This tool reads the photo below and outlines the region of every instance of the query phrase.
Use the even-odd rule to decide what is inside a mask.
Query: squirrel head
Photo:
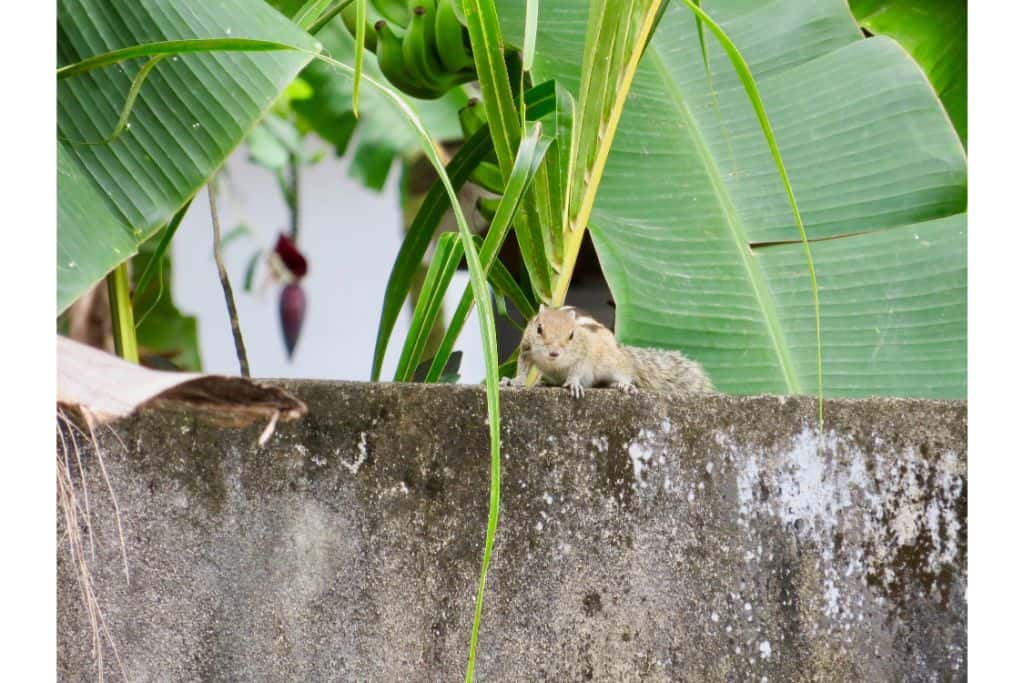
[[[571,307],[551,308],[541,304],[538,314],[530,321],[525,331],[521,353],[528,353],[536,365],[553,368],[570,365],[577,359],[573,351],[581,341],[577,329],[577,310]]]

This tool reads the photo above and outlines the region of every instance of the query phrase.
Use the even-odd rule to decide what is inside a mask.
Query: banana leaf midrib
[[[670,97],[680,116],[686,123],[697,151],[705,167],[730,235],[749,282],[763,320],[767,334],[772,343],[788,393],[793,394],[804,393],[779,318],[768,283],[750,248],[750,240],[740,221],[737,209],[724,186],[718,165],[704,139],[703,131],[690,110],[677,84],[668,72],[661,53],[656,42],[650,47],[646,58],[655,68],[664,93]]]

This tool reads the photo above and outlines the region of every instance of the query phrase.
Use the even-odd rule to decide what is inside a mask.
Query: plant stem
[[[240,372],[243,377],[250,377],[250,370],[232,290],[226,269],[222,258],[220,225],[216,205],[216,191],[215,182],[211,179],[207,187],[214,235],[214,256],[229,315],[236,352],[240,368]]]
[[[139,363],[139,357],[128,278],[128,261],[124,261],[106,276],[110,303],[112,328],[115,350],[118,356],[132,363]]]
[[[291,213],[290,236],[293,243],[297,243],[299,225],[300,207],[300,161],[294,153],[290,155],[290,207]]]
[[[340,0],[322,14],[310,28],[309,31],[310,34],[315,34],[334,18],[338,14],[348,6],[354,0]]]

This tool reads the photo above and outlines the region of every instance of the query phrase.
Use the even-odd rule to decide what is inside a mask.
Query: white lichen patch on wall
[[[908,448],[886,456],[892,447],[879,443],[869,450],[831,433],[820,442],[814,429],[805,429],[784,449],[766,453],[732,444],[726,434],[717,439],[736,463],[736,485],[740,514],[738,523],[748,529],[753,541],[754,520],[771,516],[794,531],[802,541],[811,543],[821,555],[815,565],[822,574],[824,588],[819,607],[828,616],[841,624],[864,619],[864,587],[870,583],[887,589],[909,578],[933,583],[958,560],[960,528],[957,510],[966,474],[955,452],[927,458]]]
[[[357,445],[357,453],[353,461],[346,461],[342,455],[341,449],[336,449],[335,454],[339,459],[339,463],[349,471],[353,475],[357,474],[360,468],[365,462],[368,456],[367,445],[367,436],[366,432],[360,432],[360,439]]]
[[[672,423],[666,418],[661,421],[657,428],[651,429],[644,428],[639,430],[638,435],[625,446],[632,464],[634,479],[634,486],[637,490],[647,488],[650,477],[648,470],[658,465],[664,466],[666,462],[666,455],[669,449],[669,437],[672,432]],[[662,482],[666,489],[671,489],[671,480],[667,479]]]

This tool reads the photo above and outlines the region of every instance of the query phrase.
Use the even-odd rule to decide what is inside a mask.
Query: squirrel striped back
[[[648,390],[669,393],[706,393],[715,391],[708,376],[700,364],[687,358],[677,351],[659,350],[622,345],[621,349],[629,358],[632,363],[637,389]]]

